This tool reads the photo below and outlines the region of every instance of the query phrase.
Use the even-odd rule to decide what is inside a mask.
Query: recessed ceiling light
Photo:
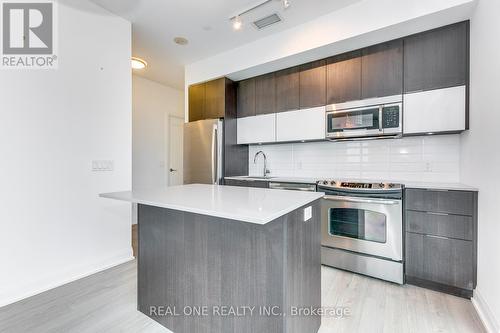
[[[240,16],[238,15],[234,17],[233,22],[233,29],[236,30],[240,30],[242,26],[242,22]]]
[[[147,62],[144,60],[140,58],[136,57],[132,57],[131,59],[131,63],[132,69],[143,69],[147,67]]]
[[[188,44],[188,40],[186,38],[182,37],[175,37],[174,40],[175,43],[179,45],[182,45],[183,46]]]

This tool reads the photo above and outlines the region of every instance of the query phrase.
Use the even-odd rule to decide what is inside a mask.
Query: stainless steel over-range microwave
[[[331,140],[346,140],[360,138],[395,137],[400,137],[402,134],[402,95],[396,95],[387,97],[368,99],[357,101],[328,105],[326,109],[326,137]]]

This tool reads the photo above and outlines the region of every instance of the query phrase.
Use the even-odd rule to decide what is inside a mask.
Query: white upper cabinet
[[[307,109],[277,113],[276,118],[276,141],[279,142],[293,141],[312,140],[318,140],[325,139],[325,124],[326,110],[324,106]]]
[[[239,118],[237,120],[237,144],[246,144],[267,143],[276,141],[276,113],[262,115]]]
[[[404,101],[403,113],[404,121],[404,134],[416,134],[440,132],[458,132],[466,130],[466,86],[455,87],[405,94],[403,99]]]

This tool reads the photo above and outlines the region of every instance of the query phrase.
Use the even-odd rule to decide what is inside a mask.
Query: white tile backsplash
[[[249,175],[261,175],[263,167],[263,159],[259,156],[256,164],[253,163],[255,153],[262,149],[267,155],[268,168],[271,172],[270,176],[285,177],[341,178],[405,181],[444,182],[459,182],[460,135],[445,135],[379,140],[343,142],[323,142],[265,145],[250,146],[249,153]]]

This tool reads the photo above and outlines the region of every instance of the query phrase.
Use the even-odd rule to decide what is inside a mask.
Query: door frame
[[[166,146],[165,153],[166,155],[164,160],[169,162],[165,164],[165,168],[167,184],[166,183],[167,187],[170,186],[171,182],[170,167],[171,163],[170,158],[171,148],[170,135],[170,131],[171,127],[170,126],[172,122],[172,119],[177,119],[182,121],[182,123],[185,123],[185,117],[169,114],[168,114],[166,118],[166,123],[165,140],[168,144]]]

